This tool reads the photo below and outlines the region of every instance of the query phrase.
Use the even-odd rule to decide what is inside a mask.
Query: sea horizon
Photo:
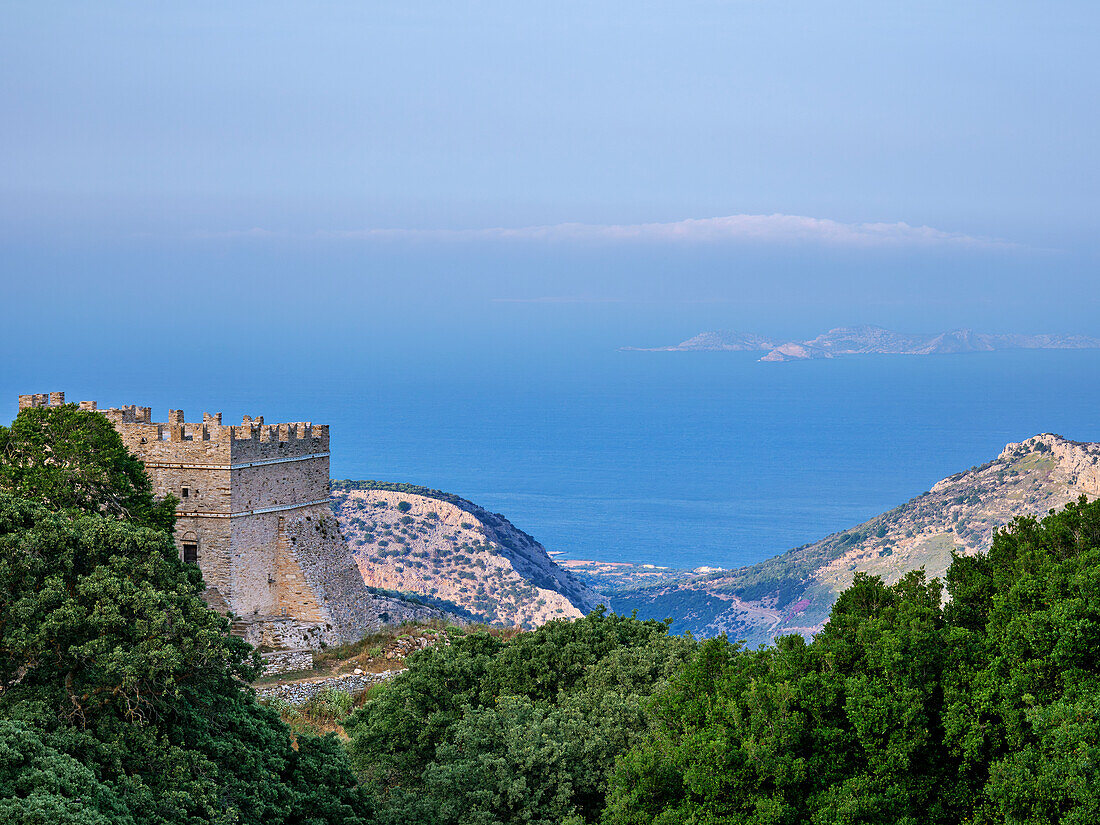
[[[434,364],[359,362],[359,375],[349,379],[349,362],[314,370],[308,381],[167,381],[150,367],[140,372],[107,369],[67,385],[62,376],[9,385],[4,401],[12,418],[16,393],[67,390],[69,401],[96,400],[103,406],[136,403],[154,406],[154,419],[163,420],[170,405],[196,418],[204,411],[223,411],[228,422],[245,414],[330,424],[332,478],[413,483],[457,494],[506,517],[563,559],[615,561],[690,569],[701,566],[735,568],[760,561],[864,521],[926,491],[937,480],[995,458],[1006,443],[1050,431],[1078,441],[1100,441],[1100,385],[1086,378],[1100,373],[1100,351],[1013,351],[937,356],[867,356],[789,364],[758,364],[758,354],[730,352],[650,353],[597,350],[534,361],[516,354],[488,359],[484,368],[463,373]]]
[[[779,365],[757,364],[755,353],[593,353],[583,367],[559,363],[534,379],[522,360],[440,385],[417,381],[416,371],[390,374],[393,385],[350,394],[349,404],[324,408],[333,433],[332,477],[417,483],[460,495],[504,516],[564,558],[647,563],[677,568],[746,566],[856,524],[921,494],[939,479],[995,458],[1006,444],[1048,431],[1079,441],[1100,440],[1100,386],[1080,378],[1100,371],[1100,353],[1093,351],[1021,351],[938,356],[866,356],[834,361]]]

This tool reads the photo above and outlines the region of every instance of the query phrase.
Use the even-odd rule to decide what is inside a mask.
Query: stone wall
[[[298,649],[273,652],[262,654],[264,668],[263,675],[268,676],[310,670],[313,666],[313,653],[309,650]]]
[[[195,517],[179,517],[177,521],[175,535],[177,545],[182,548],[183,541],[192,541],[198,544],[198,562],[207,589],[204,598],[211,607],[222,612],[242,612],[239,605],[231,604],[230,599],[234,591],[234,561],[231,555],[231,520]]]
[[[293,649],[303,649],[317,650],[326,645],[340,643],[340,639],[332,625],[301,621],[290,617],[264,616],[250,622],[236,622],[235,627],[239,628],[241,638],[254,646],[278,650]]]
[[[287,555],[293,557],[302,576],[302,592],[307,590],[320,601],[344,641],[355,641],[366,633],[379,629],[383,623],[381,613],[364,584],[362,577],[327,502],[315,507],[294,511],[284,516]]]
[[[327,688],[338,691],[343,691],[354,695],[362,692],[373,686],[388,681],[403,671],[398,670],[379,673],[350,674],[309,681],[297,682],[281,685],[256,688],[256,697],[262,700],[280,699],[292,705],[302,705]]]
[[[329,494],[329,460],[326,455],[309,458],[287,460],[281,463],[246,466],[232,469],[231,486],[231,508],[234,513],[328,500]]]
[[[128,449],[144,462],[157,496],[178,496],[176,539],[182,555],[184,542],[197,544],[197,560],[207,587],[206,599],[212,608],[235,616],[238,635],[259,646],[299,648],[353,641],[391,621],[441,616],[441,612],[372,595],[366,587],[329,507],[329,427],[302,422],[265,425],[262,417],[244,416],[241,425],[223,425],[221,414],[204,414],[202,422],[186,422],[183,410],[170,410],[167,423],[153,423],[151,408],[132,406],[99,410],[94,402],[81,402],[81,409],[101,412],[116,427]],[[20,409],[65,404],[64,393],[19,396]]]

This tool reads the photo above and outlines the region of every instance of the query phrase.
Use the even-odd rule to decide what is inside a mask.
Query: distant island
[[[728,331],[703,332],[676,345],[651,348],[623,347],[626,351],[760,351],[765,353],[759,360],[765,362],[782,362],[799,360],[828,359],[852,355],[876,354],[933,355],[1020,349],[1100,349],[1100,339],[1077,335],[1052,335],[988,334],[965,329],[929,334],[900,333],[872,325],[838,327],[809,340],[790,341],[747,333]]]

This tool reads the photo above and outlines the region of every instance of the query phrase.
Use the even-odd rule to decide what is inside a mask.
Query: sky
[[[874,323],[915,332],[967,326],[990,332],[1100,333],[1099,243],[1100,7],[1090,2],[822,2],[818,0],[515,3],[515,2],[2,3],[0,33],[0,277],[6,306],[0,336],[8,385],[35,382],[191,368],[221,357],[266,370],[323,358],[338,365],[363,349],[416,364],[439,358],[459,363],[486,352],[564,353],[674,343],[705,329],[724,328],[798,337],[848,323]]]

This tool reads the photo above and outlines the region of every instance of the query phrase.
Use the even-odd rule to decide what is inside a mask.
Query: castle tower
[[[307,422],[266,425],[262,417],[245,416],[240,425],[223,425],[221,414],[204,414],[201,422],[188,423],[182,410],[170,410],[167,423],[153,422],[150,407],[97,408],[96,402],[81,402],[81,409],[98,411],[112,422],[127,448],[143,461],[157,497],[173,494],[179,499],[175,538],[183,561],[199,565],[207,588],[205,597],[212,608],[234,616],[236,631],[254,643],[277,647],[315,647],[319,644],[354,640],[381,624],[369,608],[372,600],[329,507],[329,429]],[[63,405],[64,393],[19,396],[19,408]]]

